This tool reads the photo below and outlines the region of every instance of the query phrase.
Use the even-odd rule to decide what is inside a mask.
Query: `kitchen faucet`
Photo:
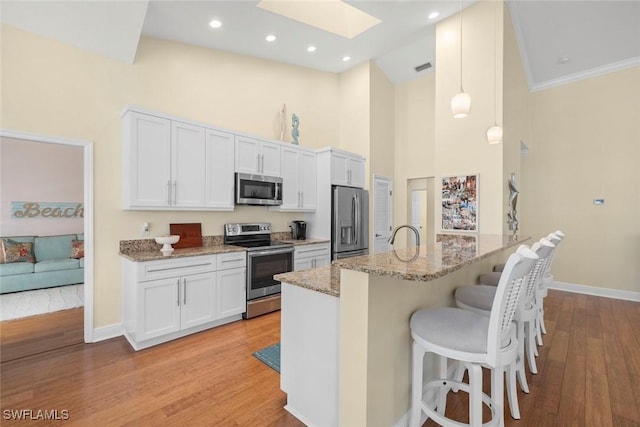
[[[402,228],[409,228],[414,232],[416,241],[416,247],[420,247],[420,237],[419,232],[417,228],[413,226],[408,224],[403,224],[405,225],[396,226],[392,232],[391,236],[388,240],[389,244],[393,245],[397,232]]]

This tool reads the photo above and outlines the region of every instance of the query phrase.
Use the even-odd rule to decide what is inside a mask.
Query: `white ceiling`
[[[172,1],[168,0],[134,1],[24,1],[2,0],[0,4],[0,19],[5,23],[122,61],[133,63],[140,35],[155,37],[268,59],[335,73],[339,73],[367,60],[373,60],[395,84],[420,75],[413,68],[429,61],[435,68],[435,23],[459,11],[460,3],[455,0],[348,0],[350,4],[382,20],[380,24],[351,40],[335,35],[256,7],[257,1]],[[509,4],[530,87],[535,90],[598,74],[631,66],[640,66],[640,0],[612,1],[551,0],[547,1],[510,0]],[[214,18],[221,20],[224,26],[217,30],[209,27],[208,22]],[[440,16],[432,21],[426,16],[434,10],[440,11]],[[274,43],[267,43],[264,38],[269,33],[278,37]],[[305,50],[310,43],[318,49],[311,54]],[[471,5],[478,0],[466,0],[463,7]],[[350,62],[341,61],[344,55],[351,56]],[[569,60],[563,63],[559,59],[566,56]]]

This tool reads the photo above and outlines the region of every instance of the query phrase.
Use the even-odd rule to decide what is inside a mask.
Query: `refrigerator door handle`
[[[356,193],[355,198],[356,202],[355,223],[355,243],[356,247],[358,247],[360,239],[360,235],[361,231],[360,229],[361,225],[361,217],[360,202],[359,197]]]
[[[357,196],[354,194],[352,197],[352,212],[351,210],[352,216],[352,239],[355,243],[356,235],[356,225],[355,227],[356,222],[356,218],[357,200]]]

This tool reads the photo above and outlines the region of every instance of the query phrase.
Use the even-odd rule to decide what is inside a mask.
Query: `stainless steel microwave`
[[[249,205],[272,206],[282,205],[282,186],[283,180],[279,177],[260,175],[256,175],[240,173],[235,173],[235,205]]]

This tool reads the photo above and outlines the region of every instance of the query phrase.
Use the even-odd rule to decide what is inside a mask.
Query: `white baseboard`
[[[123,326],[121,322],[114,324],[96,328],[94,328],[93,333],[93,342],[97,342],[117,337],[123,335]]]
[[[640,302],[640,292],[619,290],[615,289],[590,286],[586,285],[576,284],[555,281],[548,287],[551,289],[575,293],[591,295],[609,298],[632,301],[636,302]]]

